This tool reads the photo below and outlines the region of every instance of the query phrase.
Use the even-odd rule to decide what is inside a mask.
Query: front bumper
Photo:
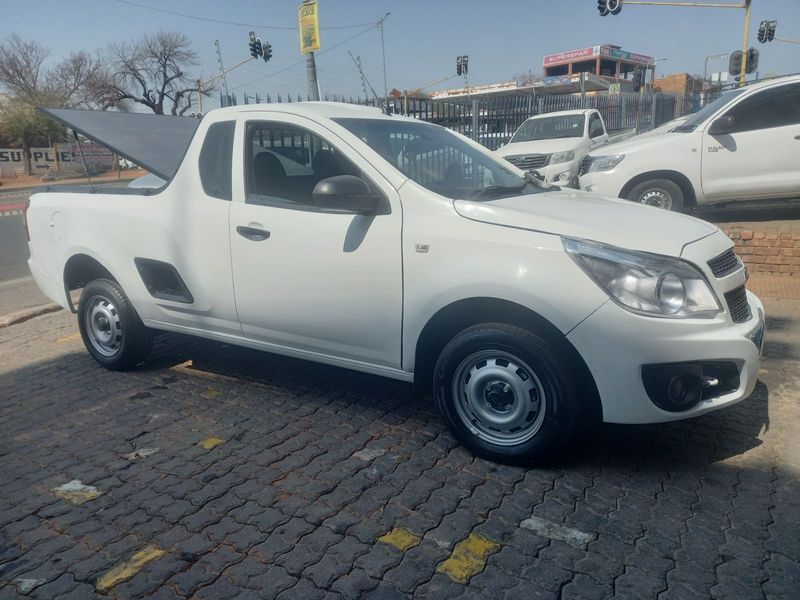
[[[629,180],[620,175],[615,168],[609,171],[590,172],[578,177],[578,189],[606,196],[615,197],[619,197],[625,182]]]
[[[570,187],[574,188],[578,186],[577,175],[579,161],[571,161],[545,166],[536,170],[544,176],[547,183],[551,183],[563,187]]]
[[[594,378],[602,403],[604,421],[615,423],[654,423],[685,419],[734,404],[748,397],[754,389],[757,379],[763,334],[764,306],[754,294],[746,292],[753,316],[748,321],[733,324],[726,312],[713,319],[666,319],[640,316],[626,311],[610,300],[570,332],[567,337],[583,357]],[[739,385],[737,389],[714,398],[705,399],[685,411],[671,412],[659,408],[648,395],[642,379],[642,366],[687,361],[731,361],[739,368]]]

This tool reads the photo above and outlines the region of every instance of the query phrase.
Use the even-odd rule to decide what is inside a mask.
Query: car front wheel
[[[133,368],[143,360],[149,352],[152,339],[151,333],[143,324],[121,287],[116,282],[106,279],[97,279],[88,283],[82,291],[78,307],[78,320],[80,332],[86,349],[95,360],[103,366],[112,370],[125,370]]]
[[[684,194],[680,187],[674,182],[668,179],[659,178],[645,181],[638,184],[632,188],[628,194],[627,198],[632,201],[668,210],[678,211],[682,209],[684,205]]]
[[[504,324],[482,324],[466,329],[454,337],[443,350],[436,364],[434,376],[434,393],[437,407],[448,427],[458,440],[477,454],[491,460],[519,464],[528,464],[549,458],[574,438],[582,421],[580,377],[572,359],[561,346],[531,331]]]

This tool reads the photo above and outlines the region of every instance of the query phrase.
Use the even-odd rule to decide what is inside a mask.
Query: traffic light
[[[645,85],[645,81],[646,73],[644,69],[638,69],[634,72],[633,83],[633,87],[636,92],[640,91]]]
[[[249,42],[250,54],[252,58],[257,58],[263,55],[263,51],[260,38],[256,37],[254,32],[251,31],[249,34]]]
[[[267,62],[272,58],[272,46],[268,41],[264,41],[262,46],[263,56],[264,61]]]
[[[463,56],[458,56],[456,62],[456,72],[459,76],[463,74],[462,57]]]
[[[743,51],[737,50],[731,53],[729,61],[729,73],[732,75],[738,75],[741,73],[742,61],[743,57],[742,52]]]
[[[757,38],[760,43],[765,43],[767,40],[767,36],[768,22],[765,20],[760,23],[758,30]]]
[[[776,19],[768,22],[767,29],[767,33],[766,40],[771,42],[775,39],[775,35],[777,23]]]
[[[616,15],[620,13],[622,9],[622,0],[597,0],[597,8],[598,12],[601,17],[607,16],[609,14]]]
[[[759,51],[751,46],[747,52],[747,56],[746,73],[751,74],[755,72],[758,66],[759,60]]]
[[[462,66],[464,75],[468,75],[468,55],[464,55],[462,58]]]

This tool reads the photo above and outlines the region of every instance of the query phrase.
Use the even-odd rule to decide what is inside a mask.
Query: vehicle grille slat
[[[578,175],[581,176],[587,173],[592,162],[593,158],[587,155],[581,161],[579,165],[578,171]]]
[[[551,154],[532,154],[528,155],[513,155],[505,157],[508,162],[521,169],[526,170],[537,169],[546,166],[550,160]]]
[[[734,322],[739,323],[749,320],[752,316],[751,310],[747,300],[745,286],[742,286],[726,293],[724,295],[731,317]]]
[[[732,248],[709,260],[708,265],[715,277],[720,278],[736,271],[741,267],[741,262],[736,255]]]

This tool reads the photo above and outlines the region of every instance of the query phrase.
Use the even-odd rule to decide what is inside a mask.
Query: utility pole
[[[220,45],[218,40],[215,40],[216,51],[217,53],[218,62],[220,69],[220,73],[222,80],[226,98],[226,105],[229,95],[229,91],[225,74],[225,71],[221,55]]]
[[[307,69],[308,91],[308,95],[312,101],[320,101],[320,90],[317,76],[314,52],[307,52]]]
[[[382,52],[383,69],[384,81],[384,97],[386,102],[388,102],[388,87],[386,65],[385,43],[384,36],[384,22],[387,17],[391,15],[391,12],[388,12],[380,19],[379,24],[381,38]]]
[[[742,61],[739,86],[745,85],[746,79],[746,73],[748,54],[749,36],[751,5],[751,0],[744,0],[745,8],[745,22],[743,43],[742,52]]]
[[[368,99],[369,94],[368,94],[366,78],[365,77],[362,66],[360,56],[357,58],[353,56],[349,49],[348,52],[349,55],[353,61],[358,71],[361,80],[362,86],[362,90],[364,94],[366,99]]]

